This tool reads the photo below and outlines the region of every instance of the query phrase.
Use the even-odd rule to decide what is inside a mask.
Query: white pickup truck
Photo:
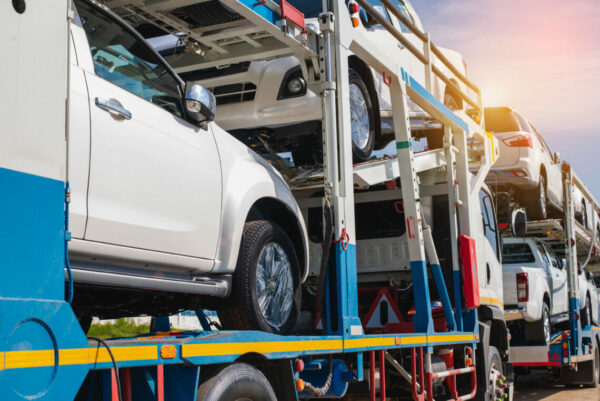
[[[523,325],[525,342],[546,344],[550,343],[551,325],[551,320],[559,320],[562,315],[568,313],[568,296],[567,275],[562,263],[547,244],[534,238],[504,238],[502,256],[505,311],[505,319],[510,322],[509,326]]]
[[[568,318],[568,294],[567,273],[564,260],[558,259],[551,247],[542,241],[532,238],[509,238],[504,240],[502,256],[505,310],[505,317],[511,327],[523,325],[524,340],[528,343],[533,344],[537,343],[548,344],[550,340],[551,326]],[[585,272],[581,269],[578,275],[579,287],[579,295],[581,323],[585,326],[598,321],[598,295],[593,283]],[[519,332],[518,328],[510,331]]]

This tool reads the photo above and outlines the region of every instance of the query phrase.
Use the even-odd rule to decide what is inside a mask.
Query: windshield
[[[518,122],[513,112],[507,108],[486,108],[484,112],[485,122],[485,127],[486,131],[496,133],[511,132],[520,131]]]
[[[535,263],[535,258],[531,249],[529,245],[521,243],[522,244],[504,244],[502,248],[502,263],[505,264],[530,263]]]

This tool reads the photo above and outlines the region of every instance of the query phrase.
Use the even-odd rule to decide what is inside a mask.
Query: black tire
[[[582,328],[586,326],[591,325],[592,321],[591,316],[591,305],[589,297],[590,296],[586,296],[586,299],[584,307],[580,310],[581,324]]]
[[[357,163],[365,161],[370,158],[374,148],[376,131],[375,126],[375,116],[373,106],[375,102],[371,99],[368,88],[360,74],[353,69],[349,67],[349,89],[353,85],[360,91],[365,103],[369,126],[368,129],[368,136],[364,143],[356,143],[354,136],[352,138],[353,162]],[[358,124],[360,123],[355,119],[359,116],[357,112],[356,114],[354,119],[351,115],[351,125]],[[351,98],[351,110],[353,98]]]
[[[495,346],[489,346],[485,378],[482,380],[487,380],[489,385],[488,396],[478,391],[475,397],[476,400],[491,400],[499,398],[504,400],[503,395],[505,390],[502,384],[498,380],[498,375],[503,375],[503,364],[499,352]],[[498,395],[497,390],[500,390],[502,394]]]
[[[533,192],[528,202],[526,200],[527,208],[527,213],[535,220],[546,220],[548,215],[548,207],[546,187],[545,179],[543,175],[540,175],[539,179],[538,186]]]
[[[426,133],[427,143],[429,150],[439,149],[443,147],[443,130],[430,130],[430,132]],[[445,93],[444,98],[444,105],[452,111],[460,110],[460,103],[453,94],[449,93]]]
[[[600,351],[597,342],[594,348],[594,358],[591,362],[592,373],[593,381],[584,385],[587,387],[594,388],[598,388],[600,385]]]
[[[536,322],[531,323],[531,328],[528,330],[526,330],[526,338],[528,342],[532,345],[546,345],[550,344],[551,331],[550,314],[549,308],[548,304],[544,301],[542,309],[542,316],[540,320]]]
[[[229,306],[218,311],[219,318],[224,329],[239,330],[257,330],[279,334],[291,334],[294,330],[299,316],[301,303],[300,266],[293,244],[283,229],[274,222],[266,220],[258,220],[245,223],[244,232],[234,278],[233,291]],[[277,244],[285,254],[290,264],[293,283],[293,290],[289,314],[283,323],[277,326],[270,323],[261,310],[258,299],[257,282],[257,273],[259,258],[266,245]],[[275,291],[284,284],[273,282],[270,291]]]
[[[209,1],[192,5],[181,8],[181,11],[195,24],[201,27],[225,23],[239,19],[240,15],[226,7],[218,0]]]
[[[241,399],[255,401],[276,401],[277,399],[272,387],[269,382],[261,371],[254,367],[245,363],[235,363],[224,368],[200,384],[197,394],[196,401],[228,401]]]

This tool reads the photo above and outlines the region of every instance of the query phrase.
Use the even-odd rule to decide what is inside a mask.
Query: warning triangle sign
[[[385,328],[386,324],[403,322],[404,320],[399,312],[395,303],[386,288],[380,290],[378,295],[373,303],[369,312],[363,322],[365,329],[381,329]]]

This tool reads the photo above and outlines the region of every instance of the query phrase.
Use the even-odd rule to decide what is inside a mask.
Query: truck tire
[[[349,89],[351,117],[351,131],[352,141],[353,161],[356,163],[365,161],[370,158],[374,148],[376,131],[375,128],[375,117],[373,105],[374,103],[370,96],[368,88],[360,74],[353,69],[349,67]]]
[[[598,344],[596,342],[596,346],[594,348],[594,358],[591,362],[592,366],[592,369],[593,381],[585,385],[586,387],[597,388],[599,387],[600,383],[600,352]]]
[[[539,179],[538,186],[531,195],[530,201],[526,202],[527,206],[527,212],[533,220],[546,220],[548,215],[548,206],[547,200],[546,185],[545,180],[543,175],[540,175]]]
[[[257,330],[279,334],[289,334],[294,331],[299,315],[301,302],[300,265],[293,244],[284,230],[274,222],[267,220],[258,220],[246,222],[236,269],[233,279],[233,292],[230,305],[218,311],[219,318],[224,329],[239,330]]]
[[[490,345],[488,353],[488,364],[486,368],[486,376],[482,379],[488,381],[489,385],[489,390],[487,394],[483,394],[477,393],[475,397],[476,400],[487,401],[497,399],[504,399],[504,393],[506,390],[503,384],[505,380],[502,361],[499,353],[496,347]]]
[[[273,389],[269,382],[261,371],[254,367],[245,363],[235,363],[224,368],[200,384],[196,398],[197,401],[223,401],[238,400],[263,401],[275,401],[277,400]]]
[[[526,328],[526,338],[528,342],[531,342],[531,345],[546,345],[550,344],[551,336],[551,327],[549,307],[545,301],[542,308],[542,316],[540,320],[536,322],[530,323],[530,327]]]

